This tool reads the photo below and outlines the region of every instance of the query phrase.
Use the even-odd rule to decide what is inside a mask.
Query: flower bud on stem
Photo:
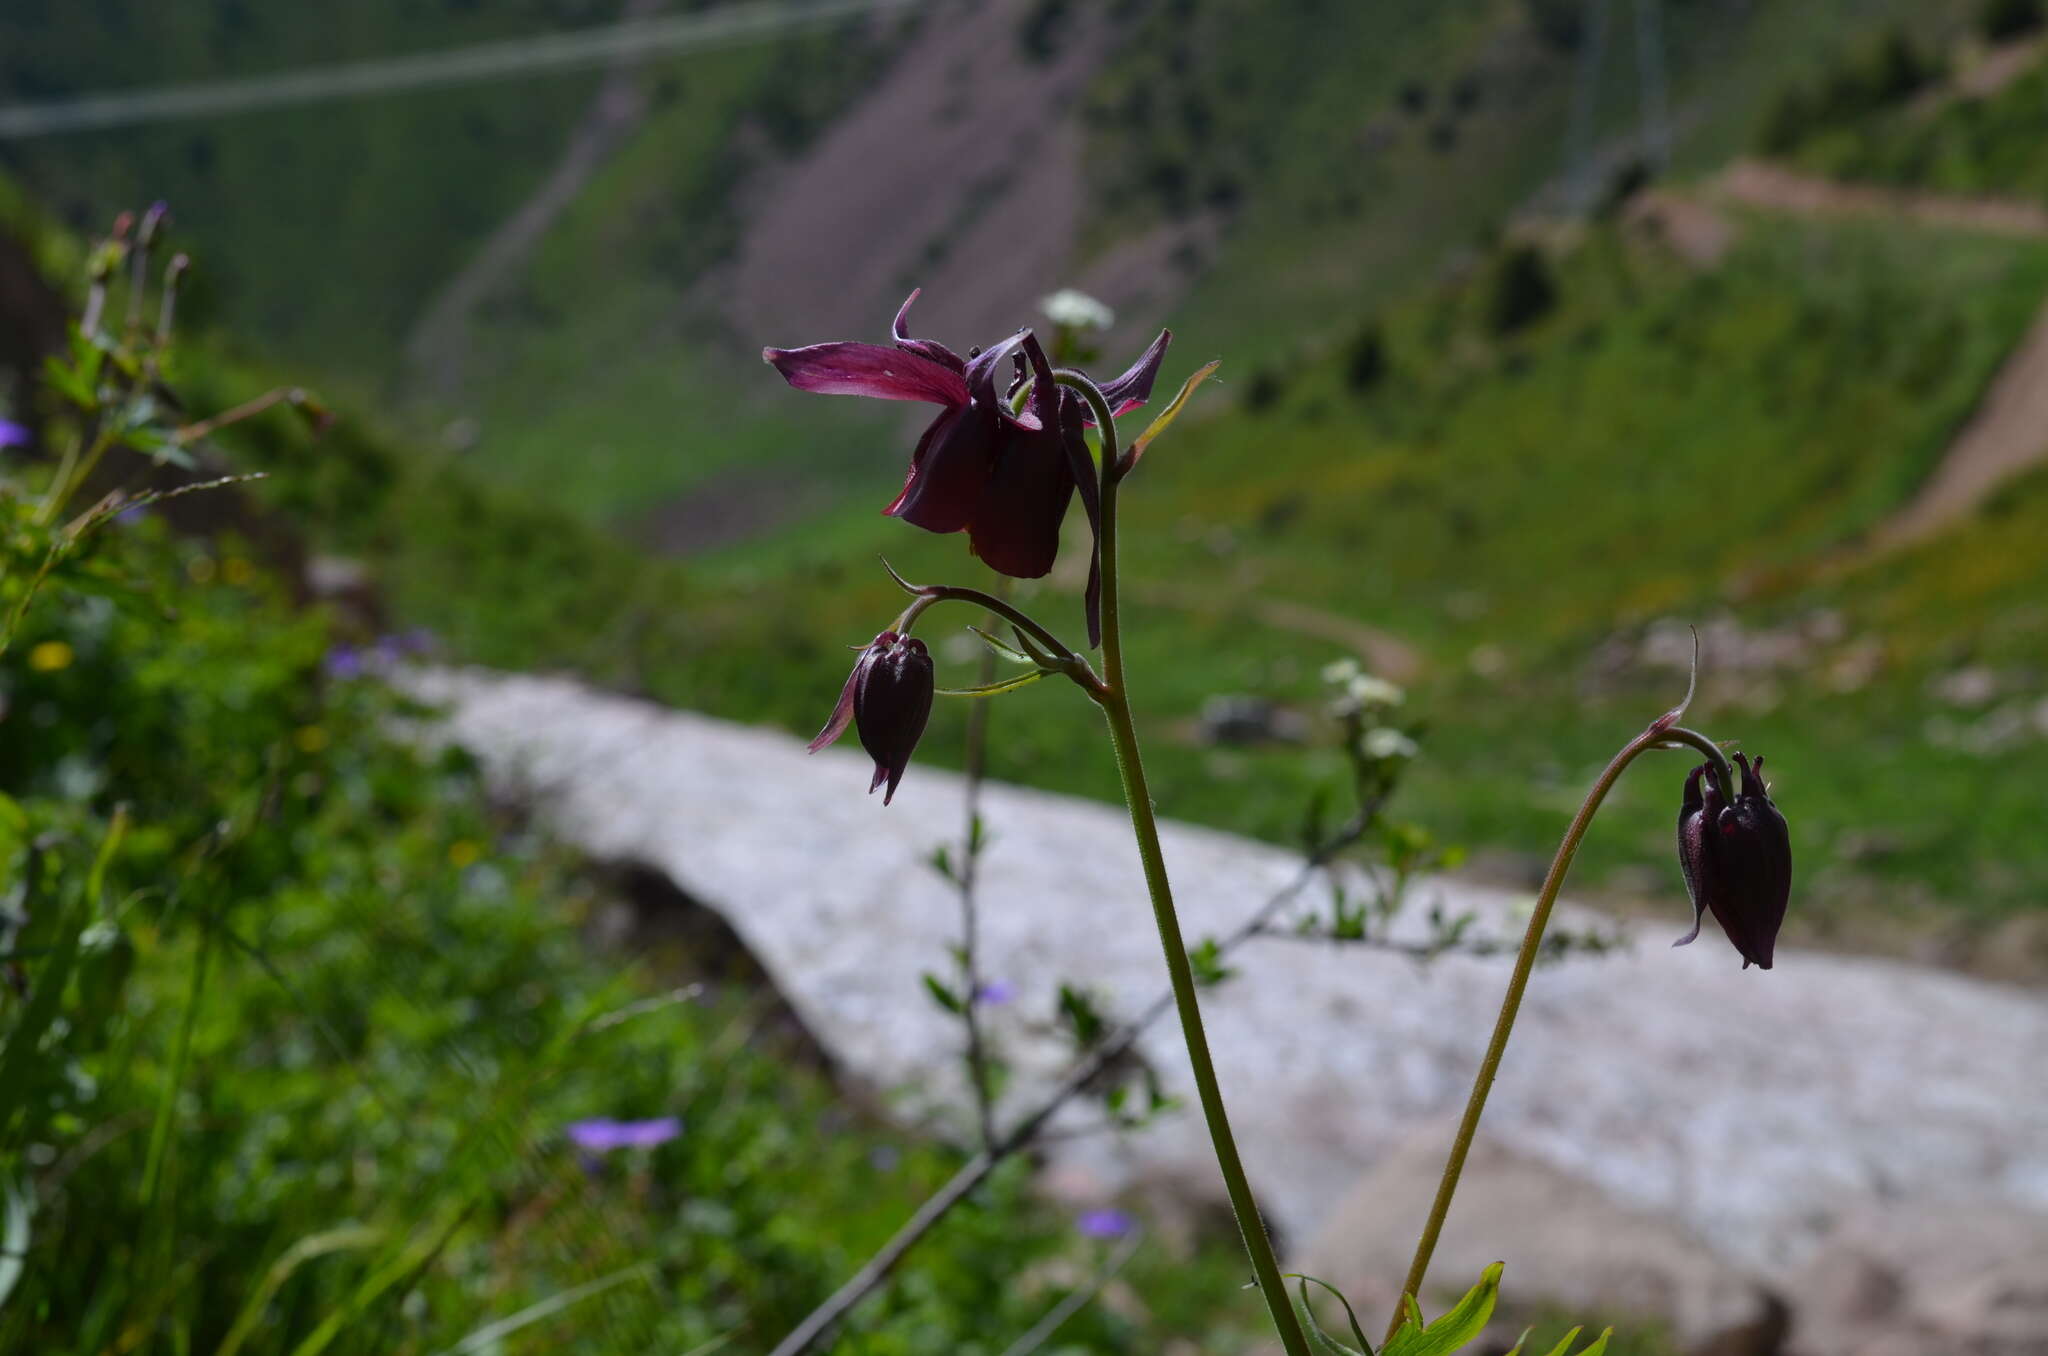
[[[1680,703],[1624,746],[1602,771],[1568,827],[1543,882],[1525,932],[1494,1029],[1473,1084],[1426,1223],[1401,1290],[1403,1296],[1418,1296],[1510,1035],[1554,905],[1567,871],[1599,807],[1622,773],[1641,754],[1652,749],[1688,746],[1704,755],[1717,782],[1724,788],[1733,786],[1733,768],[1721,748],[1704,735],[1676,724],[1688,703]],[[1405,1317],[1405,1304],[1398,1301],[1385,1338],[1391,1341]]]

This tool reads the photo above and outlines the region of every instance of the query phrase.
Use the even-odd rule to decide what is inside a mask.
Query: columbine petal
[[[1792,869],[1788,827],[1769,798],[1761,774],[1761,759],[1754,768],[1745,756],[1737,754],[1741,783],[1732,803],[1726,802],[1707,765],[1696,768],[1688,775],[1680,813],[1678,839],[1680,863],[1695,909],[1695,929],[1676,944],[1682,945],[1698,936],[1702,914],[1709,910],[1747,965],[1771,969],[1776,938],[1788,904]]]
[[[947,410],[926,430],[913,454],[902,492],[883,512],[930,531],[942,533],[964,530],[982,501],[995,461],[999,427],[994,412],[981,405]]]
[[[921,354],[948,367],[955,372],[964,372],[965,364],[961,358],[944,344],[936,341],[911,339],[907,330],[907,314],[921,293],[921,289],[914,289],[900,308],[892,325],[892,335],[898,347]]]
[[[831,342],[794,349],[765,348],[762,355],[794,388],[817,393],[858,395],[884,399],[913,400],[956,406],[968,404],[968,389],[961,373],[915,351],[853,342]]]
[[[862,653],[849,674],[834,709],[823,728],[807,745],[807,752],[814,753],[831,744],[841,737],[853,719],[855,693],[858,681],[872,651],[871,647]]]
[[[996,379],[1003,366],[1015,356],[1029,334],[1028,330],[1022,330],[985,349],[966,364],[964,379],[971,399],[982,404],[1011,424],[1025,422],[1010,413],[1009,403],[1004,393],[996,388]]]
[[[1690,899],[1695,909],[1694,925],[1690,932],[1674,942],[1673,946],[1686,946],[1698,938],[1708,906],[1709,884],[1704,877],[1710,869],[1704,837],[1706,825],[1713,821],[1706,811],[1702,780],[1708,770],[1705,764],[1691,770],[1685,784],[1678,826],[1680,865]],[[1711,791],[1717,802],[1719,793]]]
[[[934,666],[922,641],[884,632],[868,653],[873,661],[864,663],[854,699],[856,728],[863,746],[877,764],[869,792],[887,783],[883,804],[889,804],[927,723],[934,696]]]
[[[1120,415],[1148,400],[1171,338],[1170,331],[1164,329],[1134,364],[1118,377],[1104,384],[1100,388],[1113,414]]]
[[[983,502],[968,527],[972,552],[996,571],[1017,578],[1040,578],[1050,571],[1057,555],[1061,523],[1076,485],[1061,430],[1056,427],[1040,430],[1012,429],[1005,438],[1000,458],[985,490]]]
[[[971,549],[979,558],[1001,573],[1020,578],[1037,578],[1049,572],[1057,554],[1061,524],[1076,484],[1061,413],[1061,390],[1053,381],[1050,365],[1035,338],[1027,332],[1018,339],[1034,377],[1028,417],[1004,431],[994,469],[969,528]]]

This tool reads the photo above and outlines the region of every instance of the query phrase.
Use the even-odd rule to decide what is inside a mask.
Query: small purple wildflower
[[[976,991],[975,996],[977,1002],[986,1005],[1001,1005],[1010,1002],[1016,995],[1015,986],[1005,980],[993,980],[981,984]]]
[[[623,1148],[650,1148],[677,1137],[681,1132],[681,1121],[675,1117],[662,1117],[647,1120],[623,1121],[606,1118],[596,1118],[569,1123],[565,1128],[568,1139],[580,1149],[590,1153],[604,1153]]]
[[[24,425],[14,421],[0,418],[0,448],[24,446],[32,441],[31,431]]]
[[[1085,1211],[1078,1217],[1077,1226],[1080,1232],[1087,1237],[1099,1239],[1113,1239],[1123,1237],[1135,1227],[1135,1220],[1126,1211],[1110,1208],[1101,1208]]]
[[[325,671],[330,678],[341,680],[353,679],[362,676],[365,667],[361,653],[354,646],[338,645],[329,649],[324,662]]]

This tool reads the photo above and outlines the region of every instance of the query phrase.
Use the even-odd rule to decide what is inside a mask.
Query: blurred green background
[[[923,284],[912,328],[963,349],[1035,322],[1041,296],[1074,283],[1117,311],[1099,346],[1108,372],[1168,325],[1167,389],[1212,356],[1224,365],[1125,494],[1132,662],[1158,802],[1166,814],[1287,842],[1337,755],[1276,740],[1218,743],[1203,718],[1217,698],[1247,697],[1318,720],[1321,667],[1351,656],[1401,682],[1429,735],[1403,808],[1495,877],[1520,882],[1545,861],[1570,805],[1616,746],[1683,691],[1688,624],[1707,642],[1697,725],[1768,755],[1801,863],[1793,941],[1908,955],[2022,979],[2048,971],[2038,787],[2048,775],[2048,429],[2023,396],[2048,384],[2048,341],[2028,342],[2048,291],[2048,85],[2034,4],[1888,0],[1476,0],[1264,5],[1245,0],[1025,0],[902,6],[634,60],[302,105],[0,137],[14,330],[31,335],[25,278],[77,302],[83,243],[122,209],[166,199],[193,265],[178,390],[209,411],[279,380],[314,386],[340,418],[320,440],[282,410],[222,436],[236,464],[274,473],[249,493],[282,541],[155,539],[147,552],[248,555],[275,587],[249,643],[284,667],[242,710],[283,703],[362,618],[296,610],[294,576],[310,554],[362,565],[382,631],[428,630],[447,659],[575,674],[667,703],[808,735],[830,709],[848,644],[870,637],[897,609],[877,552],[914,579],[985,583],[961,545],[888,520],[916,413],[793,394],[756,357],[761,346],[884,336],[896,303]],[[77,96],[296,71],[732,8],[693,0],[358,0],[335,6],[15,2],[0,13],[0,102],[27,117]],[[1684,909],[1668,850],[1677,768],[1622,785],[1574,884],[1618,909]],[[1093,713],[1043,686],[1008,699],[993,775],[1106,800],[1117,791]],[[382,868],[348,845],[327,879],[445,871],[451,839],[513,842],[514,875],[542,870],[467,789],[414,862]],[[735,1254],[718,1303],[661,1334],[687,1343],[800,1303],[740,1278],[792,1263]],[[602,964],[525,954],[566,943],[577,917],[543,910],[482,945],[525,984],[559,963],[600,993]],[[343,781],[398,820],[421,791],[380,744]],[[123,1349],[121,1333],[176,1304],[152,1292],[123,1298],[75,1350]],[[0,379],[0,415],[42,426],[32,344]],[[1077,536],[1056,572],[1018,597],[1070,622],[1078,611]],[[104,780],[73,796],[17,751],[10,792],[107,810]],[[965,1314],[984,1301],[965,1263],[899,1303]],[[225,1054],[257,999],[232,988],[194,1038]],[[76,734],[112,713],[106,684],[73,690],[55,728]],[[807,1073],[758,1122],[767,1136],[829,1094]],[[957,763],[964,715],[943,705],[919,757]],[[170,932],[159,1000],[183,990],[196,939]],[[270,1224],[257,1253],[333,1222],[312,1205]],[[662,1060],[723,1036],[693,1009]],[[799,1266],[824,1277],[859,1250],[844,1238]],[[168,1249],[151,1275],[169,1294],[192,1279]],[[502,887],[552,901],[584,887],[544,879]],[[972,653],[937,643],[947,677],[971,682]],[[38,676],[10,675],[10,711],[30,711]],[[134,568],[177,581],[184,559],[145,554]],[[449,1116],[462,1097],[431,1079],[417,1093]],[[122,712],[169,700],[159,680]],[[321,1096],[319,1082],[248,1097]],[[1940,489],[1979,468],[1981,493]],[[336,952],[337,976],[377,963]],[[123,769],[171,759],[144,745]]]

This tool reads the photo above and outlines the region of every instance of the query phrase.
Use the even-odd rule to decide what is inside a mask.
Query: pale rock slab
[[[1690,919],[1674,919],[1619,955],[1569,960],[1538,972],[1489,1107],[1487,1125],[1528,1161],[1583,1184],[1615,1208],[1660,1218],[1750,1275],[1778,1276],[1817,1257],[1862,1212],[1882,1203],[1908,1231],[1922,1206],[2048,1212],[2048,1000],[2035,994],[1908,964],[1787,951],[1772,972],[1745,971],[1715,935],[1678,952],[1666,944]],[[793,737],[604,694],[567,680],[472,671],[419,672],[407,684],[449,709],[448,734],[477,752],[497,786],[527,795],[555,830],[597,857],[645,861],[723,912],[837,1062],[878,1088],[902,1091],[904,1110],[964,1125],[957,1028],[922,991],[920,971],[944,971],[958,921],[955,895],[924,863],[934,846],[958,839],[963,811],[960,777],[914,765],[890,809],[862,794],[871,767],[853,743],[809,758]],[[1460,1107],[1507,976],[1507,959],[1445,958],[1427,967],[1383,952],[1258,942],[1239,953],[1239,976],[1206,996],[1209,1033],[1248,1168],[1283,1239],[1313,1237],[1363,1173]],[[1023,1099],[1058,1075],[1063,1048],[1046,1033],[1058,982],[1087,984],[1116,1012],[1132,1012],[1164,988],[1164,970],[1123,809],[1006,785],[987,786],[983,811],[995,839],[985,859],[982,921],[987,973],[1014,985],[1018,998],[993,1013]],[[1279,848],[1169,821],[1163,840],[1189,938],[1226,931],[1297,872],[1297,859]],[[1126,1140],[1078,1139],[1050,1151],[1055,1178],[1106,1194],[1143,1183],[1222,1195],[1199,1116],[1182,1113]],[[1423,892],[1508,932],[1524,899],[1449,877]],[[1170,1019],[1146,1034],[1141,1053],[1192,1106],[1184,1047]]]

